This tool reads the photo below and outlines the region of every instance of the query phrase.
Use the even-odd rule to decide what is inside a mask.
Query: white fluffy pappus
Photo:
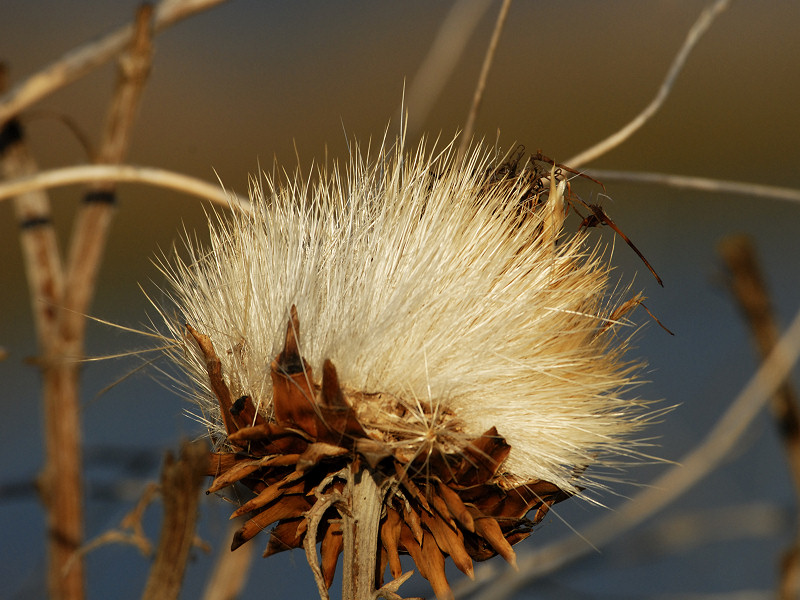
[[[315,179],[267,180],[252,190],[252,212],[237,212],[211,223],[211,248],[187,241],[188,256],[161,265],[169,280],[168,301],[159,308],[174,342],[170,357],[193,378],[196,399],[215,440],[224,439],[218,403],[209,384],[205,361],[186,335],[185,323],[210,337],[221,360],[226,382],[234,396],[248,394],[266,417],[271,411],[270,363],[283,348],[291,305],[297,305],[300,351],[316,375],[327,358],[335,364],[344,391],[368,435],[410,455],[434,451],[453,452],[494,426],[512,448],[502,470],[510,480],[545,480],[570,493],[599,481],[575,476],[589,465],[607,466],[636,453],[634,436],[649,418],[643,403],[622,396],[634,382],[637,366],[624,358],[628,337],[616,334],[621,299],[614,291],[608,260],[584,232],[563,233],[565,182],[552,179],[538,198],[530,198],[530,179],[494,177],[497,162],[492,152],[478,147],[461,163],[450,146],[435,154],[422,146],[406,154],[401,142],[371,159],[354,150],[347,169],[322,170]]]

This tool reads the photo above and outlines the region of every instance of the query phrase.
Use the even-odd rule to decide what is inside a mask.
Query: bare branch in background
[[[206,585],[203,596],[203,600],[233,600],[239,598],[247,580],[252,561],[255,548],[255,544],[246,544],[232,553],[229,547],[225,545],[221,548],[213,570]],[[223,535],[223,539],[233,539],[234,534],[239,530],[244,522],[243,517],[230,521],[227,533]]]
[[[38,336],[39,347],[43,347],[52,334],[53,325],[50,314],[52,307],[61,295],[63,283],[61,259],[52,223],[49,201],[41,188],[19,189],[8,197],[18,196],[13,204],[20,229],[20,237],[35,325]],[[0,177],[4,180],[19,178],[24,179],[37,176],[38,167],[25,141],[21,125],[17,122],[11,122],[0,128],[0,138],[3,142],[0,152]],[[4,63],[0,63],[0,92],[7,87],[8,69]]]
[[[19,121],[26,129],[28,124],[38,120],[51,120],[59,123],[63,125],[75,139],[83,150],[89,160],[97,155],[94,145],[87,134],[79,123],[68,115],[56,110],[38,108],[29,110],[18,116]]]
[[[48,531],[48,585],[51,598],[79,600],[85,596],[82,554],[78,553],[83,537],[83,483],[79,388],[79,363],[75,359],[83,355],[86,311],[94,294],[95,282],[111,217],[110,201],[113,197],[113,185],[107,184],[90,192],[78,219],[66,271],[62,267],[51,219],[49,199],[40,191],[30,191],[15,198],[33,308],[36,319],[43,382],[45,463],[40,479],[40,494],[47,513]],[[110,112],[101,156],[104,161],[120,161],[128,147],[133,119],[150,64],[150,48],[152,8],[146,4],[138,13],[131,46],[121,59],[121,74]],[[4,176],[16,176],[35,173],[36,166],[26,150],[21,125],[11,120],[4,131],[16,130],[17,136],[4,152]]]
[[[76,218],[68,255],[64,292],[59,313],[59,336],[64,342],[67,355],[82,356],[86,319],[84,315],[88,313],[114,213],[116,183],[112,181],[97,182],[87,190]],[[135,116],[138,110],[141,95],[149,74],[152,58],[152,7],[146,4],[138,10],[134,33],[129,51],[120,57],[118,80],[106,120],[102,141],[96,160],[102,164],[114,164],[123,161],[129,147]]]
[[[251,208],[249,200],[232,192],[225,191],[219,184],[215,185],[202,180],[178,173],[158,168],[129,165],[81,165],[50,170],[15,179],[0,184],[0,201],[34,190],[91,182],[111,181],[146,184],[178,191],[205,199],[225,208],[236,207],[244,212],[249,212]]]
[[[648,106],[638,115],[624,127],[604,140],[575,156],[563,162],[575,168],[587,163],[610,151],[624,142],[648,121],[661,107],[671,91],[675,81],[694,47],[711,25],[716,17],[728,7],[730,0],[718,0],[704,10],[690,30],[682,47],[676,56],[657,94]]]
[[[162,473],[161,486],[164,508],[164,513],[158,549],[142,598],[146,600],[173,600],[178,598],[190,550],[193,544],[201,489],[209,467],[209,452],[205,444],[200,442],[182,444],[180,457],[177,461],[168,453]]]
[[[152,552],[152,544],[145,534],[142,523],[145,510],[149,505],[158,491],[158,486],[152,482],[146,488],[136,505],[122,520],[118,528],[106,531],[85,544],[73,555],[73,559],[67,567],[68,570],[75,558],[83,556],[107,544],[120,543],[133,545],[145,556],[150,556]]]
[[[469,582],[459,590],[460,598],[492,579],[493,583],[480,600],[503,600],[541,576],[551,572],[609,543],[674,501],[707,475],[726,458],[745,432],[752,421],[787,377],[800,356],[800,310],[791,324],[767,358],[702,441],[675,465],[623,505],[605,517],[582,529],[582,537],[571,536],[518,557],[519,571],[504,570],[500,576],[491,564],[476,570],[475,582]]]
[[[475,123],[482,99],[489,73],[493,62],[497,47],[512,0],[504,0],[502,4],[482,67],[470,110],[458,149],[458,156],[460,160],[464,156],[469,145],[474,132]]]
[[[73,556],[83,541],[82,478],[80,455],[80,428],[76,410],[69,410],[69,398],[63,419],[55,403],[44,401],[45,468],[40,475],[38,489],[47,517],[48,587],[52,599],[80,600],[84,594],[84,576],[82,560],[73,561]],[[30,190],[17,196],[13,203],[20,230],[20,241],[41,363],[45,375],[43,397],[55,398],[63,395],[62,386],[71,389],[71,381],[62,382],[49,375],[58,369],[59,356],[53,347],[57,329],[57,310],[64,288],[62,263],[52,219],[49,199],[42,190]],[[38,167],[28,148],[21,125],[13,120],[1,129],[6,145],[0,149],[0,169],[4,179],[36,174]],[[0,74],[0,89],[5,86],[5,67]]]
[[[733,194],[800,202],[800,189],[788,188],[748,182],[739,182],[700,177],[659,173],[589,169],[581,172],[605,182],[614,181],[663,185],[679,189],[696,190],[717,193]]]
[[[752,241],[745,235],[726,237],[717,247],[729,270],[731,291],[749,325],[759,356],[763,360],[775,346],[779,336],[778,326]],[[776,391],[771,400],[771,407],[777,430],[781,438],[794,484],[796,500],[800,499],[800,413],[796,391],[788,378]],[[786,600],[797,598],[800,594],[800,537],[796,536],[794,543],[784,556],[779,598]]]
[[[128,47],[135,34],[135,24],[128,24],[96,40],[88,43],[67,53],[58,60],[30,77],[16,86],[0,98],[0,126],[24,109],[61,88],[79,79],[98,67],[104,64]],[[163,0],[156,9],[153,27],[155,33],[159,33],[164,29],[191,15],[213,7],[226,0]]]
[[[481,19],[492,4],[490,0],[458,0],[451,8],[441,26],[431,47],[410,84],[405,99],[405,106],[401,106],[399,110],[401,118],[403,110],[409,112],[414,122],[408,129],[408,135],[413,136],[419,129],[419,124],[424,123],[443,88],[462,56],[466,45]]]

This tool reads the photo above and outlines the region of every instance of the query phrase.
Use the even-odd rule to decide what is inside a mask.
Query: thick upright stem
[[[174,600],[179,597],[186,567],[194,540],[200,494],[204,479],[209,467],[209,454],[206,446],[203,442],[187,443],[182,445],[180,458],[176,460],[171,454],[167,455],[161,477],[161,489],[164,506],[164,517],[162,523],[159,545],[142,598],[144,600]]]
[[[81,600],[84,596],[84,580],[83,561],[74,555],[83,540],[81,441],[78,390],[78,367],[73,357],[80,356],[80,346],[58,336],[58,317],[64,286],[63,268],[54,229],[52,225],[49,200],[43,192],[25,193],[16,198],[14,204],[20,228],[20,236],[37,336],[44,382],[43,393],[43,410],[45,449],[45,467],[40,478],[40,494],[46,507],[48,539],[48,597],[58,600]],[[37,166],[26,145],[20,128],[19,139],[3,150],[0,160],[0,176],[12,177],[36,172]]]
[[[347,489],[350,502],[350,515],[345,515],[343,526],[344,543],[343,566],[343,581],[342,596],[343,600],[372,600],[377,587],[379,527],[385,489],[377,479],[378,475],[367,466],[363,465],[352,470]]]
[[[48,576],[48,588],[51,599],[78,600],[84,597],[84,574],[83,561],[75,555],[83,540],[83,488],[80,413],[78,389],[78,370],[74,364],[57,363],[44,365],[44,411],[46,458],[45,467],[40,478],[40,493],[46,508],[47,518],[49,563]]]

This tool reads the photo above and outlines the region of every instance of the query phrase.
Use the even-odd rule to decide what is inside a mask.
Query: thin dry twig
[[[245,544],[232,553],[227,546],[221,548],[213,570],[204,590],[203,600],[234,600],[240,596],[246,582],[248,573],[252,562],[255,546],[254,544]],[[236,519],[230,522],[227,533],[223,538],[232,539],[237,530],[241,528],[243,519]]]
[[[703,440],[678,463],[619,508],[582,530],[582,538],[572,536],[518,557],[519,572],[507,570],[499,578],[492,565],[476,570],[476,580],[461,587],[460,596],[486,583],[487,579],[495,578],[490,590],[478,598],[497,600],[506,598],[538,577],[558,569],[619,537],[681,496],[725,459],[755,417],[783,382],[800,356],[800,311],[798,311],[791,324],[772,351]]]
[[[72,558],[81,545],[83,537],[82,474],[80,451],[80,428],[77,409],[78,403],[72,392],[77,384],[77,371],[60,369],[58,363],[63,357],[56,348],[57,330],[57,307],[63,293],[64,281],[61,258],[52,221],[49,199],[41,190],[23,193],[14,199],[14,207],[20,230],[20,239],[43,374],[45,465],[39,479],[39,494],[45,508],[47,522],[48,590],[52,599],[79,600],[84,597],[84,573],[82,560]],[[5,125],[2,138],[10,141],[2,150],[1,168],[4,179],[36,173],[37,165],[28,149],[21,125],[12,121]],[[5,86],[5,68],[0,70],[0,89]],[[59,405],[58,398],[63,398],[64,413]]]
[[[41,108],[29,110],[18,116],[19,121],[25,128],[30,123],[40,120],[51,120],[63,125],[74,138],[84,152],[86,157],[91,160],[98,155],[93,143],[89,136],[82,126],[74,119],[61,111]]]
[[[486,54],[473,98],[473,100],[458,150],[458,156],[459,160],[465,155],[474,131],[475,123],[482,99],[483,95],[499,41],[511,4],[511,0],[503,0]]]
[[[122,519],[118,528],[106,531],[85,544],[75,553],[66,568],[70,569],[76,558],[84,556],[102,546],[113,543],[129,544],[137,548],[145,557],[153,553],[152,544],[145,534],[142,523],[143,513],[152,501],[158,491],[158,487],[155,483],[151,483],[145,489],[135,507]]]
[[[209,453],[205,444],[200,442],[182,444],[180,458],[176,461],[171,454],[167,455],[162,473],[161,486],[164,508],[164,515],[157,553],[142,598],[146,600],[171,600],[178,597],[189,552],[194,542],[194,533],[202,485],[209,466]]]
[[[49,170],[19,177],[0,184],[0,201],[33,191],[62,186],[91,182],[110,181],[146,184],[171,189],[208,200],[215,204],[227,208],[235,207],[247,213],[251,210],[250,201],[244,197],[225,190],[220,186],[186,175],[158,168],[129,165],[80,165]]]
[[[624,142],[639,129],[661,108],[672,89],[675,81],[694,47],[711,25],[716,17],[728,7],[730,0],[716,0],[712,5],[704,9],[688,33],[683,45],[673,61],[656,95],[647,107],[625,126],[610,136],[586,150],[563,162],[574,168],[578,167],[589,162],[610,151]]]
[[[324,497],[319,497],[314,505],[305,515],[308,524],[306,534],[303,543],[307,561],[312,571],[318,591],[321,600],[329,600],[330,597],[317,556],[316,549],[317,532],[323,517],[328,508],[335,505],[346,505],[346,501],[343,495],[337,493],[333,493]]]
[[[423,600],[419,598],[405,598],[398,593],[399,587],[409,579],[413,575],[414,571],[412,570],[401,574],[400,576],[385,584],[374,593],[373,600],[378,600],[383,597],[386,600]]]
[[[649,172],[641,172],[591,169],[581,172],[604,182],[615,181],[662,185],[679,189],[688,189],[708,192],[754,196],[773,199],[800,202],[800,190],[796,189],[748,182],[740,182],[701,177]]]
[[[491,5],[491,0],[460,0],[454,3],[441,25],[429,50],[410,84],[405,99],[405,106],[401,106],[398,112],[402,118],[402,111],[407,110],[411,113],[413,120],[408,130],[409,137],[419,130],[418,124],[424,123],[432,107],[461,57],[468,41],[480,21]]]
[[[717,247],[727,266],[730,276],[729,286],[750,328],[759,356],[763,360],[775,346],[779,336],[779,329],[752,242],[746,234],[725,238]],[[800,500],[800,414],[796,392],[788,378],[776,391],[771,400],[771,406],[777,429],[782,440],[794,485],[796,498]],[[788,600],[800,597],[800,539],[796,538],[790,549],[784,553],[781,571],[780,598]]]
[[[113,215],[116,183],[112,181],[97,182],[87,190],[76,218],[67,261],[64,295],[61,301],[62,308],[59,312],[59,337],[70,347],[68,355],[81,356],[85,337],[86,315],[95,292],[96,280],[104,252]],[[134,33],[129,51],[120,57],[118,82],[107,117],[102,141],[97,158],[98,163],[112,164],[122,162],[130,144],[134,121],[143,89],[149,73],[152,59],[152,7],[145,4],[138,10]]]
[[[48,573],[49,588],[51,597],[78,600],[84,597],[82,555],[78,553],[83,535],[82,459],[79,392],[79,363],[64,358],[81,356],[83,352],[86,310],[94,291],[94,285],[110,217],[110,208],[106,206],[85,206],[74,236],[66,273],[63,273],[49,215],[49,199],[41,191],[16,197],[17,213],[23,216],[21,237],[26,256],[29,282],[39,338],[44,384],[45,463],[40,480],[41,495],[46,509],[49,529],[48,544],[49,550]],[[122,74],[110,115],[101,155],[107,160],[121,158],[127,148],[133,115],[149,68],[151,8],[145,7],[139,11],[134,42],[122,62]],[[88,196],[105,198],[111,193],[107,187]],[[51,281],[59,281],[57,289],[46,286]],[[34,167],[29,159],[27,173]],[[16,149],[24,151],[24,146],[18,144]]]
[[[16,86],[0,98],[0,126],[26,108],[63,87],[79,79],[98,67],[106,63],[128,47],[135,34],[135,24],[127,24],[100,38],[68,52],[55,62],[36,73]],[[163,0],[155,10],[153,29],[157,33],[194,14],[216,6],[226,0]]]

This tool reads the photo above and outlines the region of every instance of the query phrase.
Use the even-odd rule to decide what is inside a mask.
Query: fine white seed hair
[[[210,219],[210,248],[188,240],[185,253],[161,264],[170,284],[159,310],[175,343],[168,354],[190,376],[202,417],[216,439],[224,438],[217,401],[209,385],[205,362],[186,332],[185,323],[211,338],[234,398],[247,393],[265,416],[271,415],[270,363],[282,349],[291,306],[296,304],[300,326],[300,351],[318,377],[325,359],[333,361],[346,394],[369,434],[413,455],[432,451],[453,452],[494,426],[512,448],[502,469],[510,480],[546,480],[569,492],[601,483],[589,473],[578,477],[587,466],[612,467],[636,454],[634,437],[649,418],[645,404],[626,397],[640,367],[624,357],[630,334],[620,335],[617,310],[624,300],[612,278],[607,256],[583,232],[564,232],[565,182],[552,179],[536,202],[531,201],[529,183],[521,178],[494,185],[488,184],[497,162],[494,152],[478,147],[459,162],[451,145],[437,152],[421,146],[407,153],[400,140],[392,149],[381,148],[374,159],[354,148],[348,168],[321,169],[315,178],[264,178],[251,190],[252,210]]]

